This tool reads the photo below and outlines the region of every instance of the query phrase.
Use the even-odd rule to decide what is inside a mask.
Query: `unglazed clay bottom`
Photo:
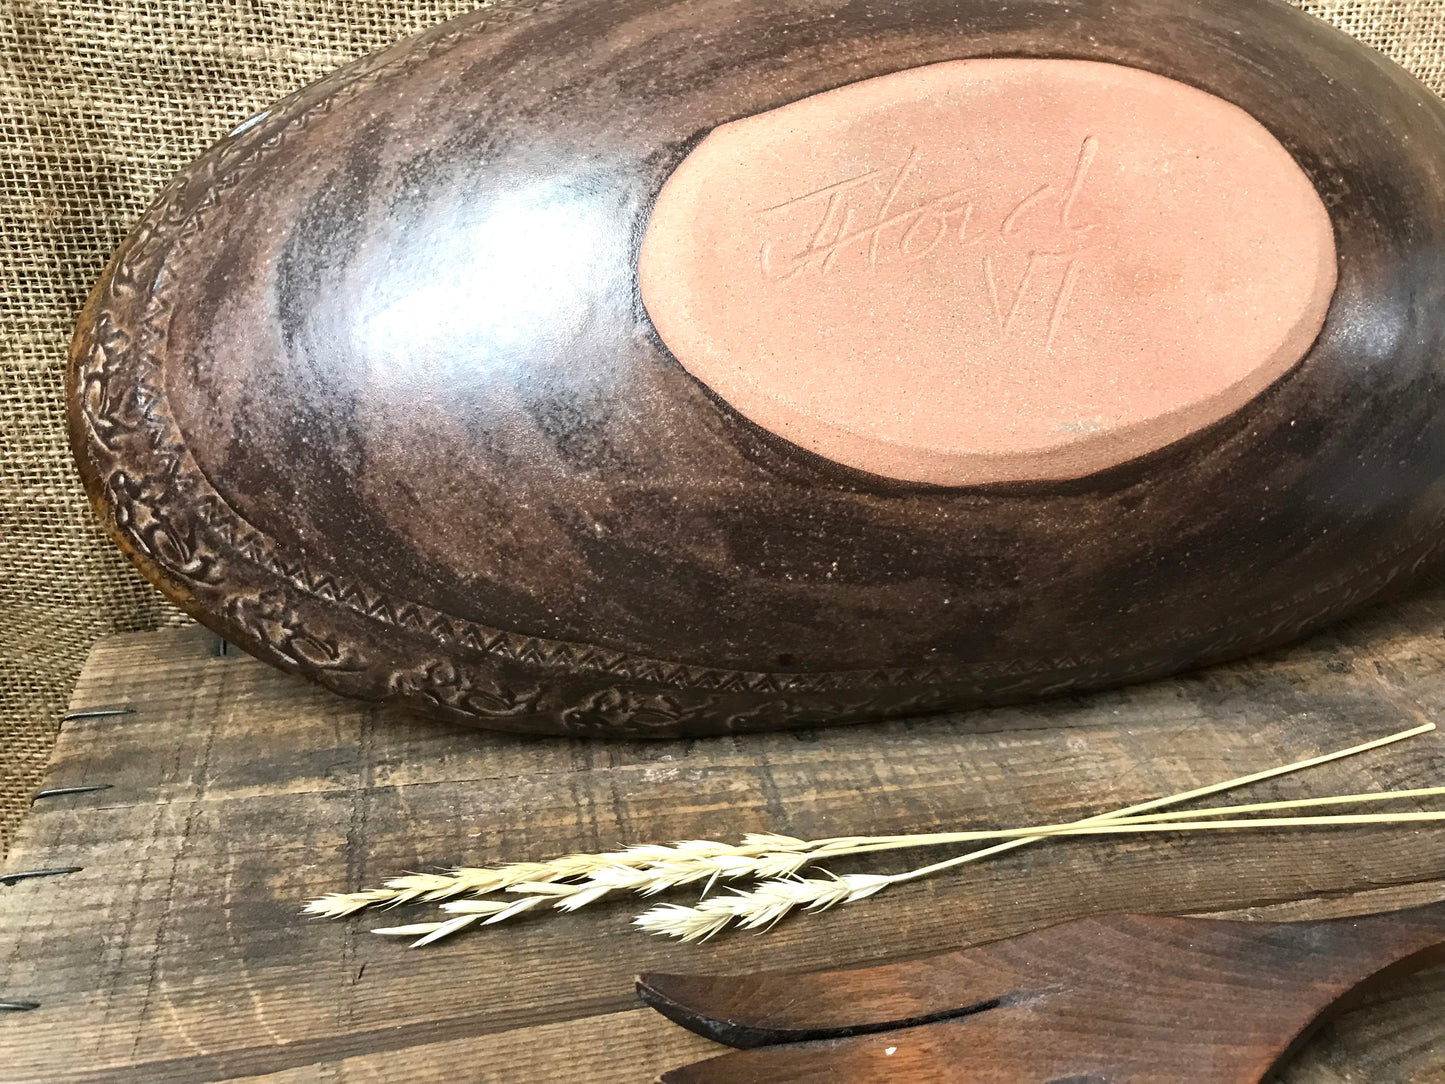
[[[945,486],[1076,478],[1159,449],[1236,411],[1295,365],[1320,333],[1337,281],[1332,224],[1319,194],[1277,138],[1239,107],[1181,82],[1121,65],[1075,60],[973,59],[928,65],[845,86],[713,129],[667,180],[651,215],[639,258],[642,299],[663,341],[686,369],[754,423],[826,458],[878,475]]]

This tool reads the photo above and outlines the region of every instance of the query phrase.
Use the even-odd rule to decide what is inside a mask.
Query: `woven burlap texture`
[[[477,5],[458,0],[0,0],[0,378],[0,792],[0,847],[2,852],[43,771],[60,715],[89,646],[107,632],[177,623],[182,617],[135,573],[97,529],[77,482],[64,435],[63,364],[74,317],[108,257],[170,175],[241,120],[339,65]],[[1445,89],[1445,0],[1310,0],[1301,5],[1392,56],[1438,92]]]

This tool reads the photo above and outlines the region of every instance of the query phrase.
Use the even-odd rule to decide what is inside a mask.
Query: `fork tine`
[[[1088,944],[1122,920],[1117,916],[1081,920],[1028,933],[1015,938],[920,959],[847,970],[793,973],[757,973],[743,976],[648,973],[636,981],[641,1000],[689,1030],[731,1046],[746,1048],[769,1044],[839,1038],[911,1026],[988,1011],[1034,995],[1048,979],[1041,977],[1038,965],[1077,944]]]
[[[990,1075],[986,1060],[966,1057],[960,1062],[959,1044],[967,1044],[961,1020],[882,1035],[871,1035],[820,1043],[796,1044],[758,1050],[736,1051],[669,1071],[658,1078],[658,1084],[898,1084],[901,1080],[945,1084],[950,1081],[967,1080],[971,1084],[1023,1084],[1018,1076]]]

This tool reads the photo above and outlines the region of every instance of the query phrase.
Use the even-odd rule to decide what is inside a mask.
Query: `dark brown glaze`
[[[359,62],[288,98],[213,148],[170,185],[123,246],[83,312],[71,357],[71,432],[80,468],[101,518],[144,572],[200,619],[256,655],[351,695],[392,699],[447,717],[515,730],[669,735],[846,721],[1011,700],[1146,678],[1279,644],[1367,601],[1439,552],[1445,535],[1445,425],[1438,357],[1445,297],[1445,111],[1409,74],[1318,21],[1274,0],[1211,6],[1188,0],[1026,0],[1020,3],[579,0],[508,18],[479,12]],[[861,79],[944,60],[1001,55],[1086,58],[1133,65],[1197,86],[1245,108],[1288,148],[1331,210],[1339,261],[1338,287],[1320,338],[1301,364],[1235,414],[1154,454],[1074,482],[952,489],[884,480],[815,457],[752,426],[686,374],[656,336],[637,292],[637,249],[651,203],[671,170],[712,127]]]

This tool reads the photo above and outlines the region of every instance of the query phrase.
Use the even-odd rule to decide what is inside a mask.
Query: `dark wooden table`
[[[520,921],[416,951],[365,931],[398,921],[398,912],[330,924],[297,917],[307,896],[368,885],[404,869],[530,858],[637,842],[774,830],[805,836],[1023,824],[1077,817],[1356,743],[1445,715],[1445,589],[1435,585],[1287,652],[1167,682],[1082,699],[886,725],[731,739],[638,744],[521,738],[455,730],[336,698],[231,652],[200,628],[118,636],[97,646],[73,697],[74,711],[125,705],[132,714],[82,717],[63,725],[46,787],[110,784],[109,789],[40,799],[15,841],[5,871],[79,865],[80,871],[0,887],[0,998],[39,1002],[38,1009],[0,1013],[0,1080],[141,1084],[178,1081],[643,1084],[663,1069],[719,1051],[637,1004],[631,978],[642,969],[733,971],[865,964],[994,939],[1076,916],[1123,910],[1318,918],[1445,899],[1445,829],[1411,826],[1076,840],[1033,847],[821,915],[787,921],[766,935],[735,934],[701,946],[678,946],[633,931],[636,900],[609,902],[569,918]],[[1282,1074],[1292,1084],[1445,1082],[1445,968],[1416,976],[1323,1031]],[[1445,736],[1436,734],[1251,789],[1254,799],[1445,784]],[[867,869],[903,869],[933,854],[876,858]]]

